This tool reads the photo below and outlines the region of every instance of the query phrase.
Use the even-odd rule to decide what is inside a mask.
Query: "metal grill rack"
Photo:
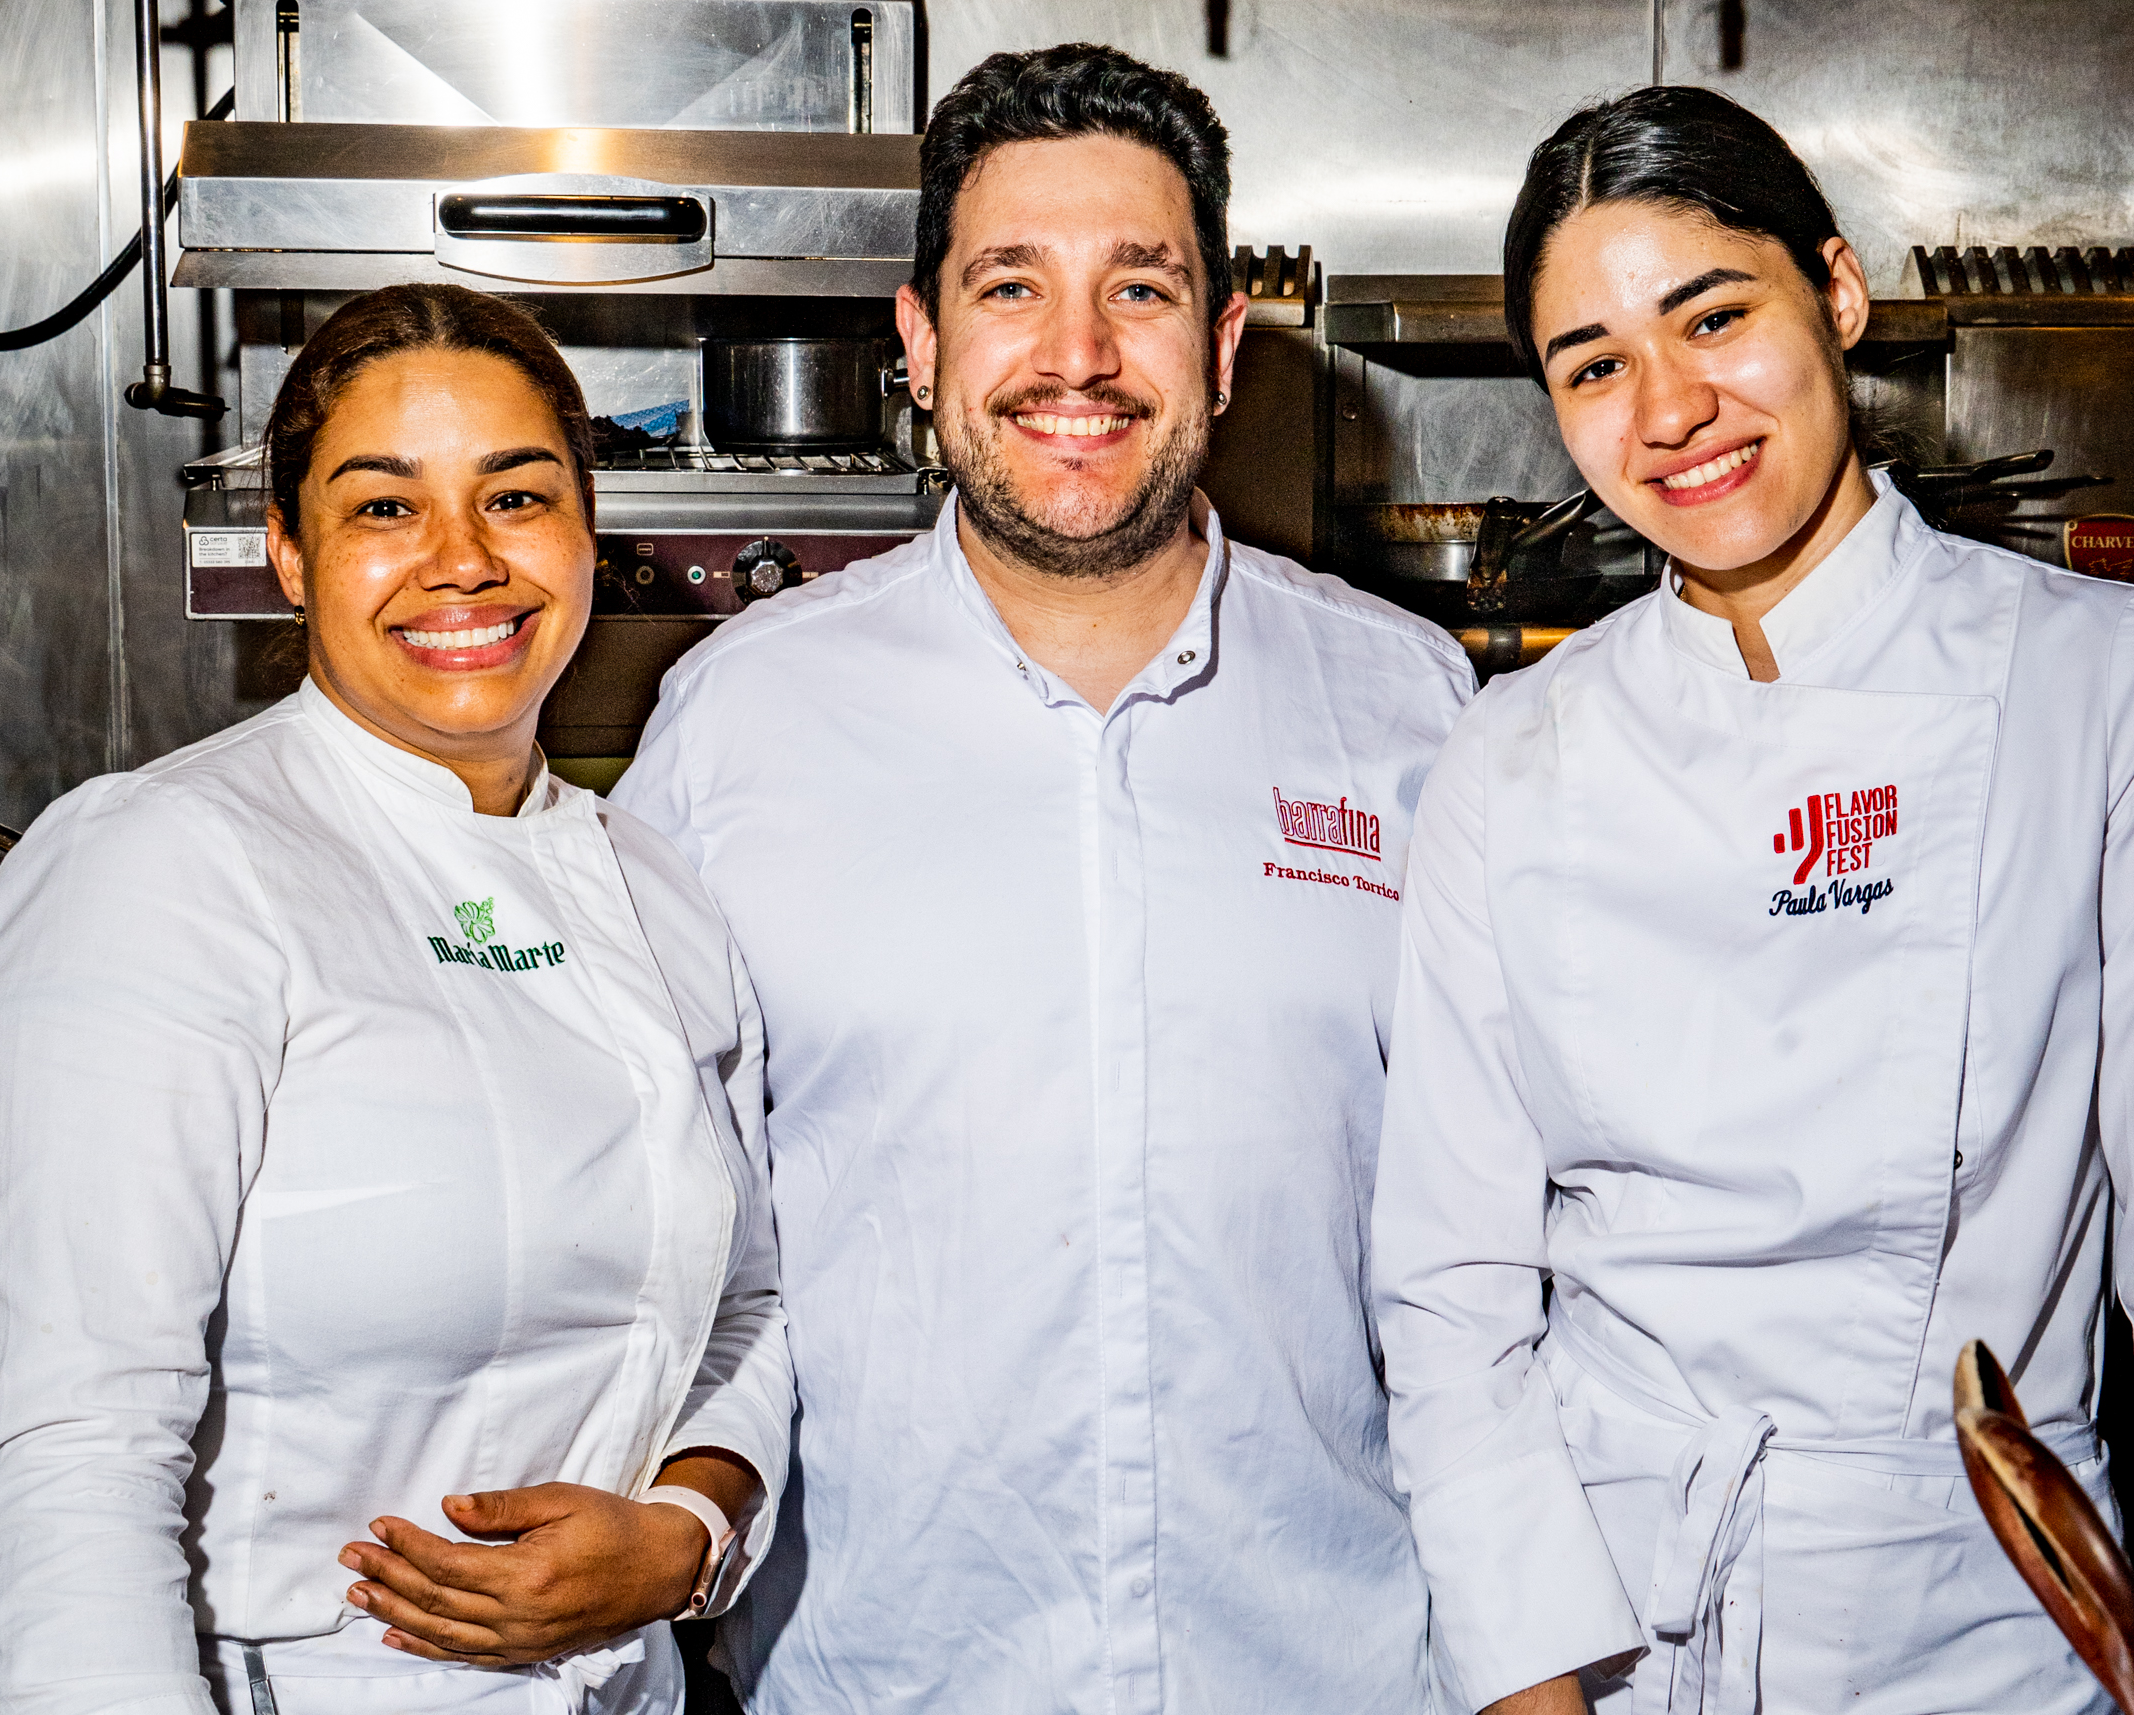
[[[1904,289],[1907,296],[1942,297],[2019,297],[2023,296],[2110,297],[2134,296],[2134,247],[2110,248],[1975,246],[1965,248],[1912,246],[1906,266]]]
[[[884,450],[790,454],[760,454],[678,446],[618,451],[601,460],[596,468],[603,472],[696,473],[729,475],[782,473],[832,476],[921,474],[920,469]]]

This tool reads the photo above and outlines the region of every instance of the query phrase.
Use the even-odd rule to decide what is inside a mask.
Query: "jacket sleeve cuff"
[[[1478,1708],[1562,1674],[1639,1653],[1646,1642],[1567,1452],[1561,1448],[1535,1450],[1413,1499],[1411,1519],[1430,1593],[1434,1650],[1453,1670],[1470,1708]]]
[[[706,1617],[725,1611],[745,1587],[768,1548],[774,1532],[787,1473],[791,1432],[785,1424],[774,1424],[755,1402],[730,1387],[721,1387],[697,1409],[687,1411],[671,1436],[662,1457],[663,1462],[695,1449],[720,1449],[747,1460],[762,1480],[763,1490],[752,1512],[736,1522],[739,1538],[712,1590]]]
[[[762,1479],[769,1509],[774,1511],[785,1483],[790,1441],[789,1424],[775,1421],[756,1401],[729,1386],[710,1391],[711,1397],[685,1411],[673,1429],[661,1456],[661,1464],[696,1449],[720,1449],[746,1460]]]

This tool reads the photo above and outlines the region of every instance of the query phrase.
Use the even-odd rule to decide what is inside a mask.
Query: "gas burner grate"
[[[1913,246],[1908,256],[1904,284],[1906,294],[1930,297],[2011,297],[2034,296],[2115,297],[2134,295],[2134,247],[2110,248],[1983,247],[1975,245],[1967,248]]]
[[[885,451],[784,454],[728,453],[707,449],[682,447],[654,448],[612,452],[597,465],[599,470],[625,472],[689,472],[714,474],[887,475],[912,474],[914,467]]]

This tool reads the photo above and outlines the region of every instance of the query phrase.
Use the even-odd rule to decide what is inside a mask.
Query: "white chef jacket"
[[[48,809],[0,869],[0,1640],[0,1708],[23,1715],[208,1715],[203,1666],[236,1708],[250,1707],[237,1640],[260,1642],[284,1714],[476,1708],[670,1715],[680,1707],[680,1666],[663,1624],[554,1666],[496,1674],[424,1662],[381,1646],[382,1625],[348,1604],[339,1550],[385,1512],[451,1536],[442,1496],[557,1480],[633,1492],[675,1451],[710,1444],[745,1456],[777,1494],[784,1473],[791,1399],[760,1140],[760,1026],[744,971],[700,882],[650,830],[545,773],[516,818],[479,816],[455,775],[367,734],[310,683],[268,712],[142,770],[92,781]],[[766,1506],[747,1545],[759,1555],[773,1526]]]
[[[1385,1456],[1383,1399],[1365,1296],[1367,1220],[1393,984],[1403,836],[1424,774],[1474,680],[1463,654],[1440,629],[1282,559],[1228,542],[1201,501],[1207,569],[1178,632],[1104,714],[1020,651],[961,554],[952,504],[930,536],[749,609],[677,664],[618,799],[678,842],[719,896],[765,1007],[773,1185],[801,1409],[787,1530],[725,1635],[754,1709],[798,1715],[1387,1712],[1426,1708],[1424,1593]]]
[[[1406,939],[1373,1231],[1396,1468],[1410,1500],[1439,1632],[1472,1708],[1550,1675],[1644,1646],[1650,1651],[1602,1708],[1890,1714],[2110,1708],[2001,1554],[1963,1480],[1951,1423],[1951,1376],[1962,1342],[1983,1337],[2007,1365],[2033,1423],[2114,1518],[2093,1428],[2109,1190],[2128,1185],[2128,933],[2134,876],[2124,792],[2134,773],[2130,592],[1932,531],[1880,477],[1878,502],[1833,554],[1763,621],[1782,678],[1752,685],[1728,626],[1664,589],[1589,629],[1530,670],[1495,681],[1462,717],[1421,800],[1403,911]]]

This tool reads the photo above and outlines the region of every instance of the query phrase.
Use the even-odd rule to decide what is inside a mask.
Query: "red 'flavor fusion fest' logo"
[[[1811,795],[1802,806],[1788,810],[1788,828],[1773,835],[1774,853],[1803,853],[1792,878],[1793,888],[1803,886],[1820,861],[1825,876],[1835,878],[1871,867],[1874,842],[1894,836],[1898,827],[1898,790],[1894,783],[1845,793],[1835,792]],[[1807,915],[1837,906],[1858,906],[1864,915],[1875,901],[1893,892],[1893,882],[1885,879],[1862,885],[1832,879],[1827,888],[1810,883],[1802,895],[1784,887],[1774,893],[1770,915]]]
[[[1286,800],[1278,788],[1272,789],[1282,836],[1286,843],[1356,856],[1376,862],[1380,860],[1380,818],[1349,807],[1345,794],[1336,804]]]

